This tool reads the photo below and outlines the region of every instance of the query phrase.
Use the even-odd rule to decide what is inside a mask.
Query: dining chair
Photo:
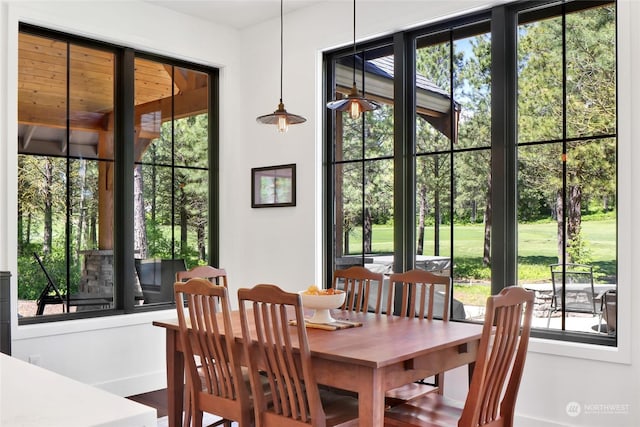
[[[254,418],[249,386],[240,364],[240,355],[235,354],[233,340],[225,337],[234,337],[231,325],[228,292],[226,287],[216,285],[203,278],[193,278],[185,282],[176,282],[174,286],[181,342],[183,346],[187,378],[189,408],[184,416],[184,426],[189,425],[192,417],[194,426],[201,427],[203,411],[215,414],[223,418],[217,425],[223,423],[227,426],[231,426],[231,420],[237,421],[242,426],[253,425]],[[184,304],[185,300],[187,304],[186,310]]]
[[[439,316],[443,321],[449,321],[449,314],[451,281],[450,277],[438,275],[419,269],[414,269],[401,273],[390,274],[386,309],[388,313],[394,313],[394,307],[399,305],[400,309],[396,314],[402,317],[412,317],[425,318],[429,320]],[[405,385],[387,392],[387,400],[392,405],[396,402],[403,402],[411,400],[432,392],[443,393],[444,381],[444,373],[437,373],[432,384],[421,381]],[[401,293],[398,301],[395,297],[398,283],[401,287]],[[435,305],[442,306],[442,310],[434,314]],[[439,288],[437,292],[435,287]]]
[[[180,271],[176,272],[176,282],[181,282],[193,278],[204,278],[215,284],[224,286],[224,287],[228,288],[226,270],[217,268],[207,265],[203,265],[199,266],[196,266],[186,271]]]
[[[358,426],[358,406],[355,398],[326,391],[321,392],[314,376],[300,294],[286,292],[277,286],[268,284],[259,284],[250,289],[239,289],[238,297],[242,328],[243,346],[250,373],[250,381],[253,395],[256,424],[261,427],[283,427],[306,426],[320,427],[331,426]],[[266,379],[266,391],[261,383],[261,379]],[[270,399],[265,398],[265,390],[269,395]],[[291,325],[291,320],[295,320],[295,325]]]
[[[533,310],[534,292],[515,286],[505,288],[498,294],[487,299],[484,325],[477,354],[474,371],[465,403],[462,408],[449,399],[437,394],[429,394],[417,399],[391,408],[385,412],[385,427],[448,427],[479,427],[483,426],[500,427],[512,427],[516,400],[527,352]]]
[[[430,320],[435,317],[447,321],[449,320],[449,316],[451,285],[451,277],[438,275],[421,269],[413,269],[402,273],[395,273],[390,275],[389,279],[390,285],[388,289],[387,308],[387,312],[394,312],[395,305],[400,305],[400,310],[396,314],[403,317],[414,317],[425,318]],[[399,296],[400,302],[396,301],[395,295],[398,295],[396,287],[400,283],[402,292]],[[443,307],[438,313],[434,313],[435,305]],[[438,287],[438,291],[436,294],[436,287]]]
[[[381,308],[383,283],[384,277],[382,273],[375,273],[362,266],[353,266],[346,269],[335,270],[333,277],[333,288],[336,289],[342,288],[347,294],[341,309],[357,312],[369,312],[369,306],[371,285],[377,283],[377,289],[374,291],[377,293],[375,313],[380,313]]]

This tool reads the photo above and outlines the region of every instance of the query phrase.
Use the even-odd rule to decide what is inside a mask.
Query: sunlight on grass
[[[462,302],[465,306],[469,305],[476,306],[485,306],[487,299],[491,292],[491,288],[489,284],[454,284],[454,288],[453,293],[456,299]]]
[[[557,263],[557,224],[552,221],[547,222],[527,223],[518,224],[518,282],[532,283],[550,280],[549,264]],[[610,281],[616,278],[616,218],[605,217],[582,221],[582,235],[585,242],[586,259],[582,261],[593,265],[596,280]],[[484,226],[480,224],[464,224],[454,226],[454,281],[462,283],[472,281],[490,281],[491,274],[490,267],[482,265]],[[393,253],[393,225],[373,225],[372,253]],[[439,255],[450,256],[450,226],[445,224],[440,226],[440,248]],[[361,228],[349,233],[349,254],[358,254],[362,252],[362,239]],[[434,229],[432,225],[425,228],[423,255],[434,254]],[[480,295],[484,291],[468,292],[473,295]]]

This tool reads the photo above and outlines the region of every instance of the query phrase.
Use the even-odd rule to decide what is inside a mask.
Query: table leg
[[[468,380],[470,386],[472,380],[475,367],[475,362],[473,362],[468,364]]]
[[[169,427],[177,427],[181,425],[183,408],[184,384],[184,358],[182,353],[177,350],[177,341],[179,338],[178,331],[167,329],[166,340],[166,356],[168,407],[168,421]]]
[[[361,377],[362,381],[359,386],[358,391],[359,418],[358,423],[360,427],[381,427],[384,425],[385,397],[385,391],[383,385],[382,376],[379,370],[367,370]]]

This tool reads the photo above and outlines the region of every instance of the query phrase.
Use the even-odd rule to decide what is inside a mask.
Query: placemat
[[[314,323],[305,321],[305,326],[308,328],[320,329],[332,331],[335,330],[345,329],[362,326],[362,322],[349,321],[345,320],[335,319],[335,322],[327,323]],[[289,324],[293,325],[297,324],[296,320],[290,320]]]

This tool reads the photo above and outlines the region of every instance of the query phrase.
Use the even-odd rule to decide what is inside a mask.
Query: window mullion
[[[116,86],[116,118],[114,126],[115,143],[114,152],[115,173],[114,180],[114,230],[118,230],[114,235],[114,299],[115,307],[127,311],[132,311],[134,307],[134,279],[136,275],[134,261],[134,242],[131,237],[134,233],[134,222],[130,219],[134,217],[133,195],[134,169],[134,143],[135,137],[134,114],[134,51],[130,49],[124,49],[122,54],[118,57],[116,75],[119,80]]]
[[[412,89],[415,85],[415,72],[414,39],[406,37],[406,33],[397,33],[394,37],[394,186],[394,271],[402,272],[414,267],[415,255],[415,156],[415,94]]]
[[[492,215],[491,244],[491,294],[497,294],[503,287],[517,283],[517,124],[516,118],[517,100],[516,14],[503,5],[492,10],[491,46],[492,65],[491,72],[492,78],[491,109],[492,113],[491,126],[491,165],[492,187],[491,191]]]

